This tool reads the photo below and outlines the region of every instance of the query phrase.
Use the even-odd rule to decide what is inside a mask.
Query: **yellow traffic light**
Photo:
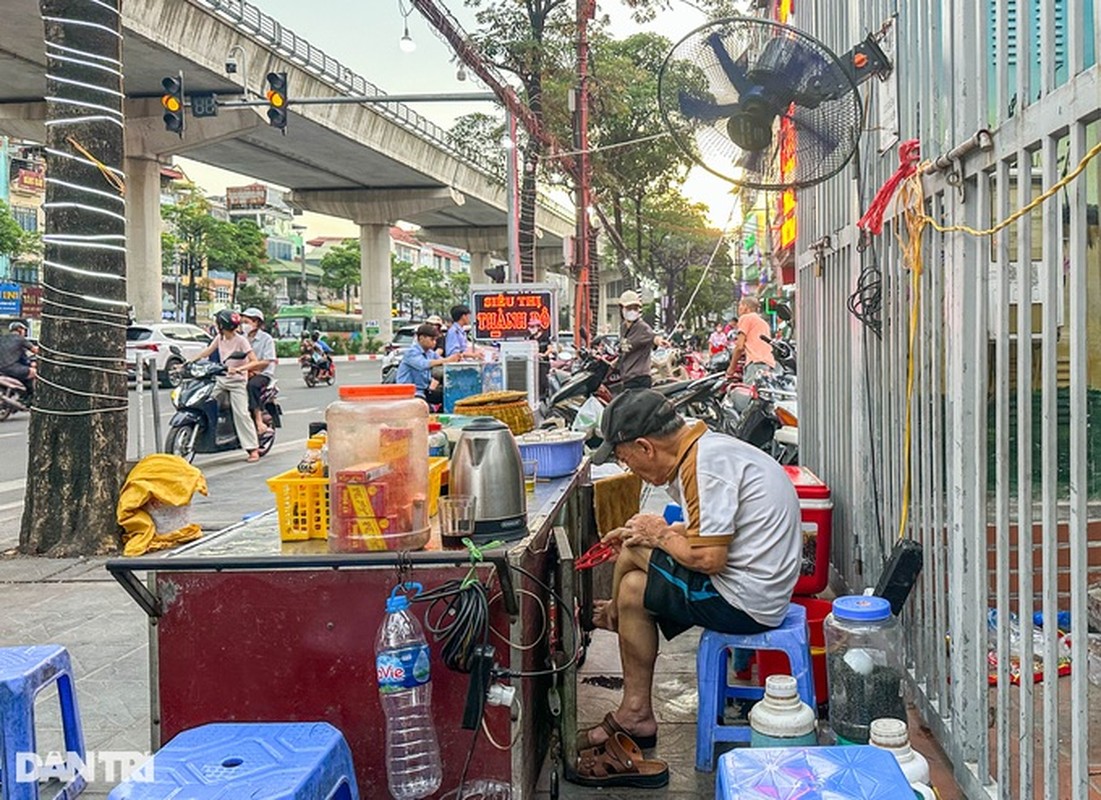
[[[277,108],[282,108],[285,104],[285,97],[281,94],[275,91],[270,91],[266,93],[269,104]]]
[[[162,98],[162,105],[168,110],[172,112],[178,112],[181,107],[179,100],[175,97],[171,95],[164,95]]]

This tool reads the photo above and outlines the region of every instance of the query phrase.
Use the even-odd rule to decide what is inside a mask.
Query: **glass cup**
[[[439,498],[438,509],[441,537],[445,539],[458,540],[464,537],[471,537],[474,533],[474,529],[476,506],[476,498],[472,496],[448,496]]]
[[[523,460],[523,468],[525,487],[526,491],[530,493],[534,493],[537,479],[538,468],[538,464],[537,460]]]

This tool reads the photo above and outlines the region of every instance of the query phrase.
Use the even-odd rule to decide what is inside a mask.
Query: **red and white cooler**
[[[795,487],[800,502],[803,543],[801,570],[793,594],[797,596],[815,595],[825,589],[828,583],[832,529],[832,503],[829,487],[810,470],[802,466],[784,466],[785,471]]]

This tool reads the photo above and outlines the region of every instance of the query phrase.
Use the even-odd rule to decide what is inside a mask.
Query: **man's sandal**
[[[665,786],[669,779],[668,765],[664,761],[656,759],[650,760],[645,759],[639,747],[631,737],[618,730],[607,742],[581,751],[577,756],[576,774],[571,781],[579,785],[594,787],[610,786],[615,787],[656,788]]]
[[[616,733],[623,733],[629,737],[642,749],[650,749],[656,747],[658,734],[638,735],[626,730],[614,717],[612,712],[608,712],[598,726],[578,732],[577,741],[577,750],[580,751],[599,746],[590,743],[588,733],[601,727],[607,734],[609,739],[613,738]]]

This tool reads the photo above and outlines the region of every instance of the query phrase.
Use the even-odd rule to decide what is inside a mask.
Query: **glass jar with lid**
[[[330,490],[330,549],[341,552],[421,549],[429,540],[428,503],[428,409],[424,401],[416,397],[413,385],[398,384],[375,386],[341,386],[338,399],[326,409]]]
[[[829,700],[829,720],[840,743],[868,744],[872,720],[888,717],[906,721],[907,717],[903,683],[903,668],[901,629],[891,610],[890,601],[880,597],[859,595],[836,598],[824,624]]]

